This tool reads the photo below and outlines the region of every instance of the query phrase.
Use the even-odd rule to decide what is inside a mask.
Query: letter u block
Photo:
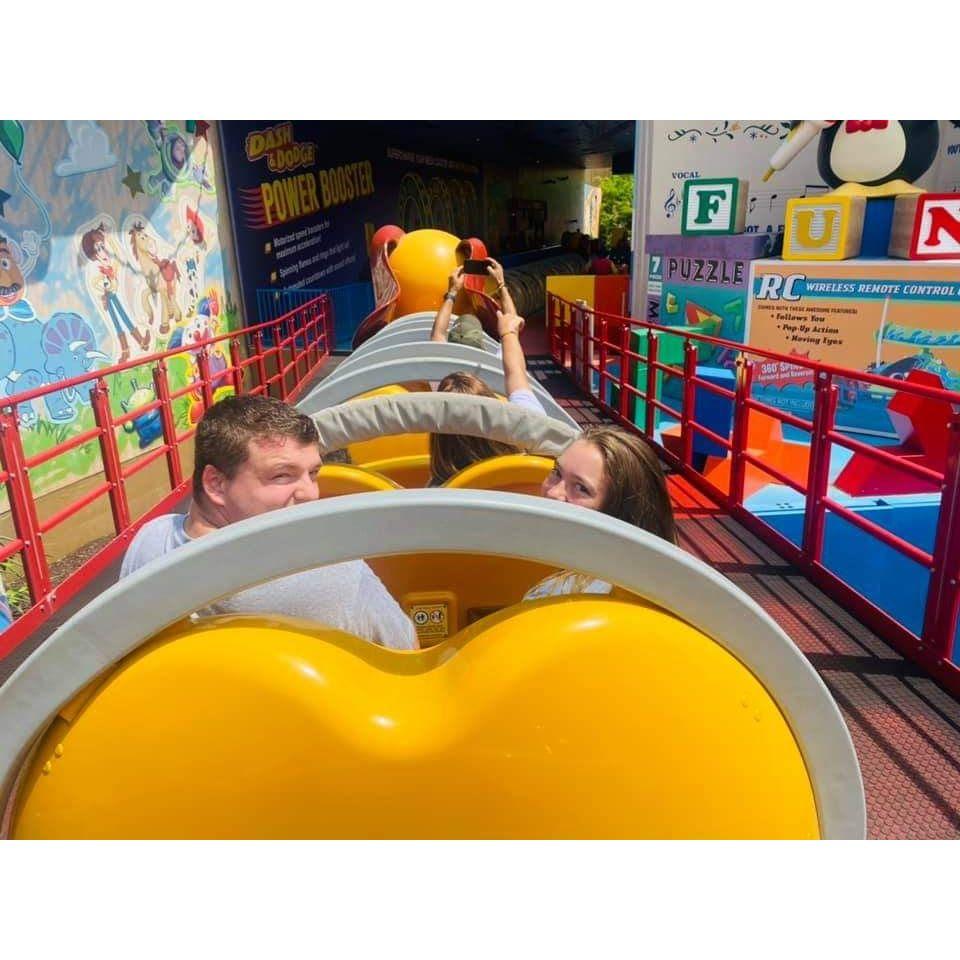
[[[733,178],[688,179],[684,184],[681,226],[681,234],[694,236],[739,234],[744,232],[748,194],[748,181]]]
[[[888,254],[893,257],[918,260],[947,260],[960,259],[960,194],[909,194],[896,197]]]
[[[860,252],[866,206],[865,197],[828,195],[822,197],[794,198],[787,201],[783,254],[784,260],[844,260],[855,256]]]

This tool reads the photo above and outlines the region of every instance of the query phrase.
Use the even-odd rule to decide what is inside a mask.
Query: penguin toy
[[[913,185],[933,165],[939,146],[939,122],[935,120],[842,120],[821,131],[819,140],[818,167],[821,178],[837,192],[868,196],[886,196],[907,193],[920,193],[921,189]]]
[[[869,197],[882,197],[924,192],[913,183],[927,172],[935,160],[939,146],[939,122],[935,120],[858,120],[812,121],[803,120],[795,124],[788,139],[773,156],[765,180],[784,167],[819,133],[818,168],[821,177],[836,193]]]

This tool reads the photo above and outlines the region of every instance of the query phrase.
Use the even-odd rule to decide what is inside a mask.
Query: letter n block
[[[689,179],[684,183],[681,228],[682,235],[725,235],[744,233],[745,226],[748,186],[747,181],[734,178]]]
[[[866,206],[865,197],[828,195],[823,197],[793,198],[787,201],[783,254],[783,260],[844,260],[855,256],[860,252]]]
[[[917,260],[935,260],[960,259],[960,194],[928,194],[901,195],[896,198],[888,252],[889,256]]]

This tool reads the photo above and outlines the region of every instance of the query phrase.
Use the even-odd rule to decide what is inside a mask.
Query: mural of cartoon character
[[[25,320],[7,319],[0,322],[0,381],[4,382],[4,394],[10,396],[87,373],[97,360],[109,364],[111,359],[96,349],[96,336],[90,324],[78,314],[71,312],[57,312],[44,324],[35,315]],[[85,399],[84,392],[76,388],[51,392],[43,397],[49,420],[67,423],[75,419],[78,413],[77,404]],[[24,427],[35,427],[38,417],[31,400],[18,405],[19,420]]]
[[[21,313],[19,318],[28,319],[33,315],[33,309],[24,298],[24,276],[7,238],[0,236],[0,319],[5,319],[7,314],[15,314],[14,309],[18,303],[22,305],[15,311]]]
[[[127,337],[127,331],[143,351],[148,351],[150,343],[150,331],[146,330],[141,334],[131,321],[118,295],[118,273],[114,261],[120,258],[112,247],[112,241],[103,221],[97,227],[87,231],[82,235],[80,243],[83,256],[97,268],[89,274],[90,286],[95,298],[101,304],[105,314],[113,324],[120,349],[120,354],[117,362],[122,363],[129,359],[130,352]]]
[[[143,450],[162,435],[162,417],[159,409],[154,409],[134,418],[132,422],[123,423],[124,432],[138,434],[138,448]],[[132,392],[128,399],[120,401],[121,408],[126,413],[152,403],[156,397],[153,389],[149,387],[140,387],[136,379],[132,378],[130,382]]]
[[[161,321],[158,333],[163,337],[169,332],[171,324],[180,322],[182,314],[177,298],[177,284],[180,279],[179,267],[174,259],[159,258],[156,242],[147,232],[143,222],[137,219],[129,231],[129,240],[139,271],[147,284],[142,294],[142,304],[148,325],[154,324],[154,298],[159,296]]]
[[[169,341],[168,350],[188,346],[190,355],[196,360],[201,348],[197,345],[204,340],[218,336],[220,307],[216,290],[210,289],[205,297],[199,301],[195,315],[188,319],[186,323],[175,330]],[[230,377],[226,372],[229,363],[220,343],[207,347],[209,368],[211,377],[211,388],[214,392],[230,386]],[[191,420],[202,411],[201,395],[199,390],[191,394]],[[195,366],[192,376],[193,382],[198,383],[200,379],[199,369]]]
[[[162,120],[148,120],[144,122],[150,137],[158,151],[160,163],[159,170],[149,175],[147,181],[149,191],[154,194],[159,193],[164,200],[171,198],[177,185],[194,182],[204,190],[212,192],[214,188],[206,176],[204,164],[191,163],[191,149],[186,139],[176,127],[167,127]]]
[[[177,248],[177,253],[184,249],[181,259],[186,276],[186,312],[189,316],[197,310],[204,278],[203,266],[207,248],[206,239],[206,231],[203,220],[198,211],[188,205],[185,210],[186,230],[185,236]]]
[[[99,359],[109,363],[109,359],[96,349],[96,338],[91,326],[76,313],[58,312],[45,324],[40,321],[25,295],[24,278],[7,239],[0,236],[0,379],[5,397],[28,391],[56,381],[77,376],[89,371],[94,361]],[[76,389],[51,393],[44,398],[49,418],[61,422],[73,420],[77,414],[75,404],[79,395]],[[32,400],[19,405],[18,410],[21,423],[26,427],[36,425],[37,417]]]

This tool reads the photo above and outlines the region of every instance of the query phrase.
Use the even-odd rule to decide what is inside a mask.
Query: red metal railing
[[[333,317],[328,297],[320,296],[274,320],[204,340],[184,347],[150,355],[3,399],[0,409],[0,479],[7,491],[15,536],[0,549],[0,564],[19,555],[31,604],[0,637],[0,659],[8,654],[120,555],[139,528],[148,520],[166,511],[186,493],[191,483],[181,466],[180,447],[195,434],[195,426],[178,433],[174,409],[175,401],[188,396],[205,410],[214,402],[214,390],[227,385],[238,393],[276,395],[285,400],[295,400],[320,361],[331,354],[333,346]],[[25,456],[16,410],[19,405],[68,388],[89,390],[95,427],[30,457]],[[106,546],[60,583],[54,586],[43,537],[104,495],[109,499],[115,536]],[[103,481],[41,522],[29,471],[94,441],[99,445]],[[121,372],[150,368],[156,399],[118,415],[111,410],[108,379]],[[168,490],[146,514],[132,519],[126,488],[128,480],[161,458],[166,458]],[[160,414],[159,445],[126,463],[122,462],[117,432],[156,411]],[[170,390],[168,360],[188,355],[196,364],[196,377],[183,388]],[[211,371],[211,356],[219,343],[226,347],[230,358],[225,368]],[[270,359],[276,372],[267,373]]]
[[[960,602],[960,393],[850,370],[666,326],[600,312],[550,294],[547,305],[547,326],[552,356],[614,421],[645,436],[666,462],[906,656],[923,666],[952,691],[960,694],[960,670],[952,659]],[[940,472],[860,441],[841,431],[836,424],[839,382],[858,382],[953,405],[945,470]],[[872,459],[887,469],[934,485],[942,493],[933,552],[928,552],[837,502],[829,493],[830,452],[835,445]],[[863,533],[930,571],[929,584],[924,602],[922,630],[915,633],[823,565],[826,514],[833,513]],[[747,466],[762,471],[771,481],[785,485],[805,497],[802,534],[798,545],[744,506]],[[765,416],[810,434],[810,455],[805,477],[800,481],[747,449],[751,413]],[[751,391],[757,361],[774,361],[807,370],[813,383],[812,417],[808,420],[757,400]],[[693,440],[698,433],[730,453],[729,481],[724,489],[694,467]],[[696,391],[714,392],[732,403],[732,429],[727,437],[695,421]],[[726,389],[697,375],[698,350],[707,347],[728,351],[735,357],[735,389]],[[669,449],[655,438],[657,410],[679,423],[679,443]],[[663,336],[683,340],[683,364],[672,365],[659,362],[659,344]],[[657,386],[658,376],[680,380],[680,409],[668,406]],[[646,355],[631,349],[631,332],[646,331]],[[645,406],[642,428],[630,418],[630,397]],[[631,384],[631,369],[645,369],[645,388]],[[620,391],[616,406],[607,401],[608,384]]]

